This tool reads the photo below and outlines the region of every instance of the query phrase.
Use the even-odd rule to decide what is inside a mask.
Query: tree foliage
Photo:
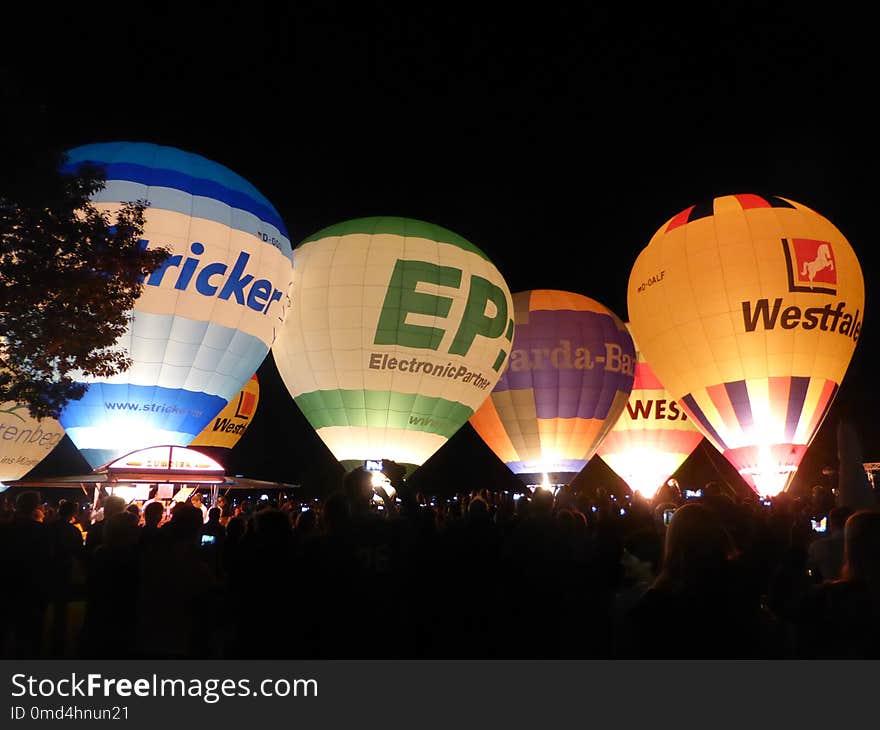
[[[81,399],[87,387],[74,381],[83,375],[106,377],[122,372],[132,364],[126,348],[116,344],[130,320],[130,310],[143,289],[145,276],[155,270],[170,253],[165,249],[146,249],[141,243],[147,203],[142,200],[123,204],[113,216],[99,210],[89,199],[106,185],[103,169],[83,166],[74,174],[60,174],[58,163],[49,171],[42,171],[9,191],[0,190],[0,400],[25,404],[34,417],[57,417],[68,401]]]

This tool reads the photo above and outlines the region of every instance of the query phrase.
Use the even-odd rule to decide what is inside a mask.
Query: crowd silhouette
[[[118,496],[104,496],[98,513],[66,499],[50,505],[35,491],[21,491],[0,510],[0,656],[24,658],[758,658],[875,658],[880,656],[880,512],[834,505],[834,492],[817,487],[808,497],[779,496],[771,502],[733,497],[716,483],[707,484],[698,498],[684,499],[676,491],[665,501],[618,496],[600,489],[590,494],[538,489],[519,494],[483,489],[443,499],[411,493],[398,477],[396,497],[372,486],[370,473],[357,469],[346,476],[343,489],[319,501],[221,499],[209,508],[198,499],[175,504],[170,512],[160,500],[128,505]]]

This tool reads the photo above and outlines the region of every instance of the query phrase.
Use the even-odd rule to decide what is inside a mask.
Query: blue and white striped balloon
[[[169,147],[143,143],[120,142],[88,145],[70,150],[64,171],[71,171],[88,162],[106,169],[107,186],[92,199],[98,209],[114,213],[122,201],[147,200],[145,246],[170,248],[172,256],[146,279],[144,290],[133,309],[133,321],[119,342],[135,361],[130,370],[108,379],[82,378],[90,386],[83,400],[70,402],[59,418],[70,438],[93,467],[134,450],[160,444],[187,445],[248,381],[265,357],[286,314],[292,274],[292,251],[286,227],[276,209],[254,186],[225,167],[200,156]]]

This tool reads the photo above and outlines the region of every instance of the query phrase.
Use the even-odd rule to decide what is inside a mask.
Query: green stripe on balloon
[[[398,235],[404,237],[422,238],[452,245],[477,255],[483,259],[489,261],[485,253],[476,246],[457,234],[440,226],[426,222],[402,217],[365,217],[344,222],[327,227],[305,238],[299,245],[303,245],[309,242],[334,237],[357,234],[377,235],[384,234]]]
[[[458,402],[435,397],[386,391],[340,390],[314,391],[296,396],[295,402],[314,429],[337,426],[372,427],[422,431],[449,438],[474,414],[472,409]]]

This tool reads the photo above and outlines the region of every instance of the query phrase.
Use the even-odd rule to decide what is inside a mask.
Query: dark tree
[[[103,170],[85,166],[75,174],[63,175],[58,171],[63,160],[46,142],[44,148],[17,134],[3,143],[5,180],[0,190],[0,401],[13,401],[26,405],[34,417],[57,416],[69,400],[81,399],[87,388],[72,379],[80,373],[104,377],[124,371],[132,364],[126,350],[115,345],[127,326],[134,301],[142,293],[144,277],[158,267],[168,255],[168,250],[141,248],[146,202],[136,201],[122,205],[114,217],[97,210],[89,198],[105,186]]]

